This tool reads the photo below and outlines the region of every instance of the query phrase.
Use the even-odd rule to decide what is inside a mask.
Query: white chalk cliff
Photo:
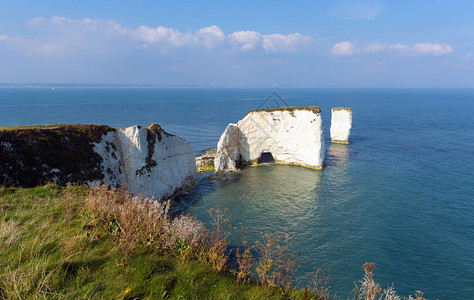
[[[101,168],[104,175],[103,182],[115,185],[125,185],[129,192],[145,194],[150,198],[161,199],[169,197],[178,190],[194,182],[195,162],[194,152],[190,144],[181,138],[167,133],[157,124],[153,124],[146,128],[135,126],[124,128],[118,128],[107,133],[100,142],[94,145],[94,151],[102,157]]]
[[[352,123],[352,108],[338,107],[332,109],[331,123],[330,132],[332,142],[336,143],[340,143],[349,144],[349,136],[351,131]]]
[[[215,164],[216,171],[227,169],[235,169],[239,163],[254,163],[258,162],[263,153],[271,153],[276,163],[283,163],[294,164],[317,169],[322,169],[324,165],[325,148],[323,135],[321,115],[318,107],[287,107],[252,111],[236,124],[229,124],[219,140]]]
[[[214,163],[216,170],[232,169],[233,170],[237,169],[237,164],[239,160],[239,130],[237,124],[230,123],[227,127],[221,136],[218,143],[217,148],[217,153],[215,158]]]

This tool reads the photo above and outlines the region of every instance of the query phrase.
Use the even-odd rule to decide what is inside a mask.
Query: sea
[[[304,289],[318,268],[322,268],[331,280],[328,286],[339,299],[347,299],[364,274],[362,265],[367,262],[376,264],[374,280],[384,288],[392,284],[400,295],[407,296],[420,289],[428,299],[474,299],[474,89],[351,89],[235,88],[138,88],[122,87],[100,88],[0,88],[0,126],[73,123],[98,124],[120,127],[158,123],[168,132],[182,137],[189,141],[197,154],[214,148],[227,124],[237,122],[250,110],[280,106],[318,106],[321,110],[326,148],[326,167],[321,171],[294,166],[269,164],[244,168],[238,176],[219,181],[209,181],[204,174],[198,174],[199,187],[176,201],[182,211],[210,223],[208,210],[218,205],[229,210],[234,228],[247,227],[250,241],[261,238],[261,232],[290,234],[290,250],[298,253],[294,284]],[[331,144],[329,133],[332,107],[352,107],[353,123],[349,145]],[[231,238],[234,245],[238,243],[238,235],[235,229]]]

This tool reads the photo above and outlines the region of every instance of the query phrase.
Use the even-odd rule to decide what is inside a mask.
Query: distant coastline
[[[95,84],[91,83],[47,83],[29,82],[25,83],[5,82],[0,82],[0,89],[3,88],[143,88],[182,89],[195,88],[214,89],[212,88],[223,89],[295,89],[299,89],[346,90],[470,90],[474,89],[474,86],[470,87],[366,87],[334,86],[300,85],[281,85],[277,84],[271,85],[257,85],[235,84],[229,85],[207,84],[197,84],[193,83],[183,84],[140,84],[126,83],[122,84],[116,83],[99,83]]]

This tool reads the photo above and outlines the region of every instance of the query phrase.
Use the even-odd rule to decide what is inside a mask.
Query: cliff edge
[[[129,191],[136,193],[144,193],[156,199],[167,198],[180,189],[194,182],[195,163],[194,152],[190,144],[183,139],[164,131],[159,124],[152,124],[146,128],[139,125],[125,128],[114,128],[103,125],[91,125],[78,124],[74,125],[0,127],[0,186],[11,186],[32,187],[52,182],[62,185],[68,182],[93,183],[102,183],[126,186]]]

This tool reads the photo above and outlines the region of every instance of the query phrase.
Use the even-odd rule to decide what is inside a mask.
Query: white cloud
[[[470,60],[472,56],[472,52],[471,52],[466,55],[464,57],[465,60]],[[0,39],[1,41],[1,37]]]
[[[159,44],[165,47],[204,47],[208,49],[213,49],[227,42],[231,45],[233,49],[244,52],[262,47],[264,51],[273,53],[278,52],[284,53],[297,51],[300,47],[310,44],[313,40],[311,37],[302,35],[299,33],[285,35],[281,34],[277,34],[263,35],[255,31],[236,31],[226,36],[218,26],[214,25],[197,30],[193,32],[182,32],[178,30],[161,26],[155,28],[142,25],[135,30],[129,29],[128,34],[132,37],[143,42],[147,45]]]
[[[363,51],[367,53],[377,53],[383,51],[387,48],[387,45],[383,44],[375,43],[373,43],[366,46]]]
[[[221,43],[226,39],[226,37],[224,33],[218,26],[213,25],[211,26],[200,29],[196,31],[196,35],[200,43],[204,44],[206,48],[210,49],[215,47]]]
[[[53,38],[49,37],[42,39],[27,39],[19,37],[9,37],[5,35],[0,35],[0,43],[2,40],[7,43],[8,47],[12,49],[15,52],[23,53],[29,56],[39,54],[43,55],[48,56],[54,55],[61,51],[65,49],[64,44],[59,43],[55,40]]]
[[[336,56],[348,56],[353,55],[356,50],[356,48],[354,44],[348,41],[344,41],[334,45],[331,50],[332,54]]]
[[[418,54],[421,55],[426,55],[439,56],[448,54],[452,52],[453,52],[453,50],[451,46],[447,44],[429,43],[418,43],[413,46],[413,50]]]
[[[372,54],[385,52],[400,55],[425,56],[440,56],[450,54],[454,49],[448,44],[430,43],[418,43],[412,46],[399,43],[395,44],[386,44],[374,43],[366,45],[360,45],[347,41],[343,41],[334,45],[331,51],[335,56],[348,56],[358,54]]]
[[[142,25],[136,30],[131,33],[132,36],[149,44],[155,44],[157,43],[172,47],[192,46],[197,43],[197,38],[190,33],[191,32],[183,33],[176,29],[159,26],[155,28],[149,27]]]
[[[251,31],[238,31],[228,35],[228,38],[233,45],[234,49],[238,49],[242,51],[248,51],[254,49],[257,45],[261,44],[262,38],[262,37],[259,32]]]
[[[229,35],[228,38],[234,48],[245,52],[256,48],[257,47],[263,47],[264,51],[271,53],[283,53],[294,52],[298,50],[302,47],[309,44],[314,41],[311,37],[302,35],[300,33],[288,34],[290,35],[277,34],[263,35],[254,31],[238,31]]]
[[[106,20],[105,22],[106,26],[105,27],[105,31],[106,35],[111,36],[118,36],[116,35],[123,36],[129,34],[130,30],[130,29],[121,25],[115,21],[111,20]]]
[[[410,51],[410,47],[406,45],[399,43],[395,44],[386,45],[389,50],[393,50],[398,52],[401,53],[408,53]]]
[[[295,33],[293,34],[285,35],[279,34],[263,35],[263,48],[268,52],[292,52],[297,51],[301,47],[309,44],[314,40],[308,36],[304,36],[299,33]]]
[[[207,49],[231,49],[244,52],[256,49],[268,53],[287,53],[296,52],[314,41],[311,37],[296,33],[286,35],[278,33],[265,35],[252,30],[236,31],[226,35],[222,29],[215,25],[185,32],[174,28],[161,26],[153,27],[142,25],[136,28],[126,27],[113,20],[93,19],[89,18],[77,19],[56,16],[49,18],[37,17],[26,22],[30,27],[38,31],[38,37],[34,39],[18,38],[9,38],[9,42],[15,40],[15,45],[32,53],[37,52],[67,51],[76,52],[80,49],[86,51],[124,48],[125,44],[159,49],[165,54],[174,48],[194,48],[199,47]],[[7,36],[2,35],[0,40],[7,40]]]
[[[86,30],[93,31],[102,29],[108,25],[108,21],[104,20],[87,18],[81,19],[74,19],[63,17],[55,16],[48,19],[42,17],[38,17],[30,20],[28,24],[33,27],[62,32],[71,32],[81,30]]]
[[[209,49],[216,47],[224,41],[226,37],[222,30],[217,26],[213,25],[208,27],[202,28],[194,32],[184,32],[171,28],[160,26],[155,28],[142,25],[135,30],[127,30],[130,36],[145,43],[150,45],[155,44],[159,44],[166,47],[196,47],[203,46]]]

